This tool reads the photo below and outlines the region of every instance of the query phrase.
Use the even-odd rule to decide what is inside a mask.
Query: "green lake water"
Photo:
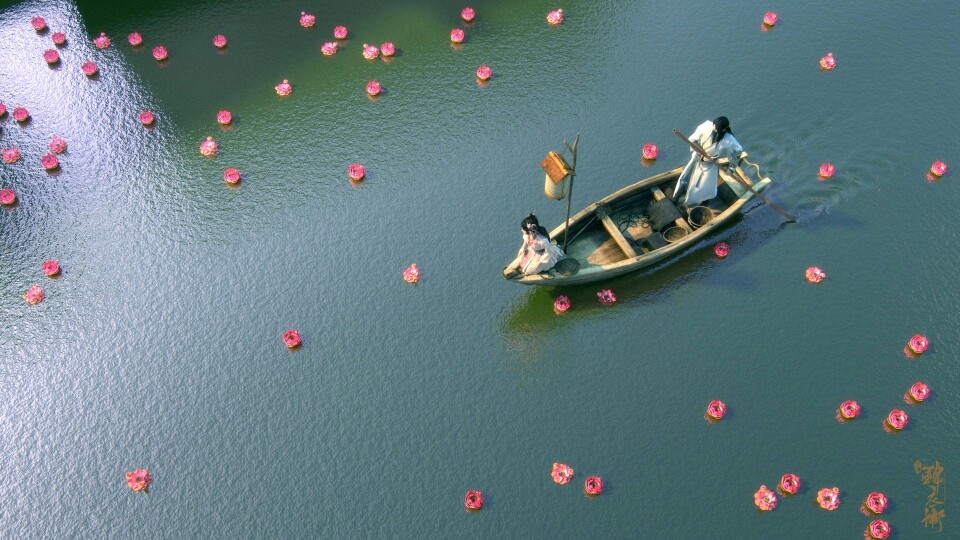
[[[946,496],[941,534],[922,523],[930,491],[913,466],[941,463],[944,496],[958,479],[960,392],[958,208],[960,47],[955,46],[960,6],[952,1],[801,2],[479,1],[462,49],[448,42],[464,4],[447,0],[329,2],[319,1],[77,2],[37,0],[0,7],[0,148],[20,147],[20,162],[0,165],[0,188],[14,188],[20,204],[0,210],[0,532],[3,538],[861,538],[870,519],[857,509],[869,491],[882,491],[892,502],[885,515],[898,539],[960,537],[957,498]],[[503,281],[499,272],[520,246],[519,220],[533,210],[550,229],[562,220],[566,204],[544,198],[541,158],[581,132],[575,210],[637,180],[684,164],[690,153],[673,134],[721,114],[730,118],[735,135],[773,183],[767,194],[800,220],[786,225],[772,210],[751,203],[744,216],[667,265],[586,287],[533,290]],[[768,514],[756,511],[752,494],[788,471],[800,475],[804,488]],[[53,132],[69,141],[58,173],[47,174],[38,163]],[[390,63],[362,59],[362,44],[388,41],[399,49]],[[68,35],[59,65],[49,68],[41,57],[56,29]],[[130,492],[123,474],[144,466],[154,478],[147,494]],[[840,487],[841,508],[829,513],[815,506],[817,489]],[[917,332],[933,342],[921,359],[906,360],[901,348]],[[918,379],[930,385],[933,395],[920,406],[904,404],[903,394]],[[892,435],[881,424],[893,407],[910,414],[908,429]],[[351,31],[334,57],[319,53],[338,23]],[[861,418],[842,425],[833,416],[846,398],[860,401]],[[719,425],[703,420],[710,399],[723,399],[730,411]],[[576,470],[573,483],[559,487],[548,477],[554,461]],[[462,499],[469,488],[484,492],[484,510],[465,513]],[[603,476],[606,491],[594,500],[583,496],[583,479]],[[28,306],[20,296],[35,282],[47,291],[42,304]],[[365,164],[368,180],[354,187],[345,172],[353,161]],[[658,143],[661,158],[649,168],[641,164],[640,147]],[[280,335],[292,327],[303,335],[303,347],[288,352]],[[817,264],[829,275],[820,286],[804,282],[803,270]],[[197,146],[209,135],[221,144],[216,158],[202,157]],[[46,279],[39,267],[49,257],[61,262],[62,277]],[[557,318],[551,304],[560,293],[572,298],[572,311]],[[232,165],[244,175],[238,189],[224,185],[222,171]],[[924,177],[936,159],[952,168],[938,183]],[[596,301],[599,288],[612,288],[619,301],[608,309]],[[424,272],[416,288],[400,275],[413,262]],[[10,116],[17,105],[28,107],[32,120],[20,126]],[[551,29],[544,15],[562,6],[567,20]],[[136,117],[147,108],[157,114],[156,126],[145,130]],[[34,15],[44,15],[51,31],[38,34],[28,24]],[[156,44],[167,46],[170,60],[158,64],[149,53]],[[781,16],[775,29],[760,31],[767,9]],[[839,62],[831,73],[817,69],[828,50]],[[486,63],[495,75],[480,86],[473,72]],[[93,81],[79,71],[88,58],[101,68]],[[384,86],[376,102],[363,91],[373,78]],[[832,180],[816,180],[822,162],[837,166]],[[214,122],[221,108],[235,114],[230,129]],[[725,261],[711,255],[718,240],[732,245]],[[317,15],[316,28],[299,27],[301,10]],[[295,90],[283,99],[272,88],[285,78]],[[100,31],[114,40],[106,51],[92,47]],[[136,29],[145,46],[133,49],[125,36]],[[230,40],[222,52],[210,44],[217,32]]]

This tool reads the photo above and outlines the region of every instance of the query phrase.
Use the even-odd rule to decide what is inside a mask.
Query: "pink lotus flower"
[[[823,163],[819,170],[819,175],[821,180],[825,180],[831,178],[834,174],[835,168],[832,164],[828,163]]]
[[[947,165],[941,161],[937,161],[933,163],[930,169],[930,173],[937,177],[943,176],[947,171]]]
[[[139,120],[142,125],[147,126],[153,124],[155,117],[153,113],[149,111],[144,111],[139,114]]]
[[[52,259],[45,261],[42,265],[42,270],[45,275],[49,277],[53,277],[61,272],[58,262]]]
[[[384,57],[390,57],[394,56],[395,52],[395,45],[391,42],[384,42],[380,47],[381,52]]]
[[[565,313],[570,309],[571,305],[570,299],[567,296],[561,295],[556,298],[554,305],[554,310],[557,315],[560,315]]]
[[[91,61],[85,61],[81,66],[81,70],[86,76],[91,77],[97,74],[98,69],[95,63]]]
[[[466,22],[470,22],[474,20],[475,16],[475,12],[473,8],[469,7],[464,7],[461,12],[461,18]]]
[[[240,173],[236,168],[230,167],[225,170],[223,174],[224,179],[226,183],[230,184],[234,184],[239,183],[241,178]]]
[[[44,292],[42,288],[37,284],[33,284],[33,286],[22,296],[29,304],[34,305],[39,303],[43,300],[44,296]]]
[[[820,490],[817,495],[817,501],[820,507],[825,510],[832,511],[836,509],[840,504],[839,489],[835,487],[831,488],[824,488]]]
[[[860,411],[860,406],[856,401],[852,400],[848,400],[843,402],[840,406],[839,411],[841,417],[846,420],[850,420],[854,419],[859,415]]]
[[[603,482],[601,478],[597,476],[590,476],[585,480],[585,484],[584,489],[587,495],[595,496],[602,493],[603,486]]]
[[[2,159],[4,163],[11,164],[16,163],[20,157],[20,153],[18,148],[14,147],[2,151]]]
[[[381,91],[381,86],[379,82],[375,81],[369,81],[366,86],[366,91],[369,95],[374,96],[379,95]]]
[[[422,275],[421,271],[416,264],[411,264],[411,266],[407,268],[403,271],[403,279],[407,282],[412,284],[416,284],[420,280]]]
[[[48,49],[44,51],[43,56],[44,60],[49,64],[53,64],[59,62],[59,55],[57,51],[53,49]]]
[[[56,169],[59,165],[58,160],[56,156],[52,154],[46,154],[41,157],[41,164],[45,170],[50,171]]]
[[[222,110],[218,112],[216,119],[220,125],[229,125],[232,121],[232,114],[227,110]]]
[[[363,49],[362,53],[363,57],[369,60],[376,59],[379,55],[379,50],[377,47],[363,43]]]
[[[885,540],[889,537],[891,530],[888,522],[881,519],[878,519],[871,522],[868,527],[868,531],[871,538],[875,540]]]
[[[451,31],[450,38],[453,43],[463,43],[465,35],[463,30],[459,28],[455,28]]]
[[[297,330],[292,329],[287,331],[283,335],[283,340],[286,346],[291,349],[297,347],[301,344],[301,338]]]
[[[721,242],[716,245],[714,249],[714,253],[717,257],[722,259],[729,255],[730,249],[729,245],[724,242]]]
[[[551,475],[555,483],[562,485],[568,483],[572,478],[574,474],[574,470],[565,464],[554,463],[552,468]]]
[[[763,18],[763,24],[770,26],[774,26],[777,22],[778,18],[777,14],[773,12],[766,12]]]
[[[299,21],[300,25],[304,28],[309,28],[315,26],[316,17],[311,14],[307,14],[306,12],[302,12]]]
[[[133,46],[138,46],[142,44],[143,40],[141,35],[137,32],[133,32],[128,35],[128,42]]]
[[[716,400],[710,401],[706,410],[706,413],[708,417],[714,420],[720,420],[724,417],[726,410],[726,405],[722,401]]]
[[[837,63],[831,52],[828,52],[828,54],[820,59],[820,65],[822,69],[827,70],[831,70],[836,67]]]
[[[156,61],[161,61],[167,59],[168,55],[167,49],[161,45],[155,46],[152,51],[152,54]]]
[[[100,49],[105,49],[109,47],[111,43],[111,41],[105,33],[101,32],[100,36],[99,36],[93,40],[95,46]]]
[[[357,163],[353,163],[348,169],[348,175],[351,180],[358,181],[362,180],[365,176],[365,169],[361,164]]]
[[[26,121],[29,117],[29,113],[27,109],[23,107],[15,107],[12,113],[13,118],[18,122],[22,122]]]
[[[225,36],[220,33],[213,38],[212,42],[216,48],[222,49],[227,46],[227,40]]]
[[[877,492],[872,492],[866,497],[864,504],[869,510],[875,514],[882,514],[888,505],[888,500],[883,493]]]
[[[14,204],[16,201],[16,196],[14,191],[9,189],[0,189],[0,205],[8,206]]]
[[[49,151],[55,154],[60,154],[64,152],[67,147],[67,143],[64,139],[60,138],[55,135],[52,135],[52,139],[49,145]]]
[[[483,499],[482,494],[479,490],[470,490],[466,492],[465,499],[465,505],[468,510],[482,510]]]
[[[888,415],[886,420],[889,425],[896,430],[901,430],[905,427],[908,422],[908,415],[904,411],[897,409],[893,409]]]
[[[597,293],[597,295],[600,303],[606,306],[611,306],[616,302],[616,298],[614,294],[611,290],[602,290]]]
[[[4,104],[0,103],[0,118],[2,118],[6,113],[6,107]]]
[[[922,402],[929,396],[930,392],[929,387],[925,384],[921,382],[916,382],[910,387],[909,392],[910,397],[917,402]]]
[[[130,489],[136,492],[142,491],[146,491],[151,481],[150,475],[146,469],[139,469],[133,472],[127,472],[125,476]]]
[[[797,475],[790,473],[786,473],[781,478],[779,485],[779,489],[784,493],[792,495],[797,493],[801,485],[800,479]]]
[[[40,16],[36,16],[31,19],[31,24],[37,32],[43,31],[47,27],[46,22],[44,18]]]
[[[281,96],[286,96],[292,94],[292,87],[286,79],[285,79],[275,87],[276,93]]]
[[[547,22],[552,25],[560,25],[563,21],[563,9],[558,9],[549,12],[546,17]]]
[[[927,350],[930,344],[929,340],[924,336],[920,334],[915,334],[909,341],[907,345],[909,351],[916,355],[920,355]]]
[[[649,160],[653,160],[657,159],[658,154],[659,150],[657,146],[653,144],[645,144],[642,149],[642,158]]]
[[[218,149],[218,145],[213,138],[208,136],[205,141],[202,142],[199,148],[200,153],[205,156],[211,156],[217,153]]]
[[[476,72],[476,77],[482,81],[486,81],[490,79],[492,74],[491,68],[485,65],[481,65]]]
[[[337,46],[336,42],[325,42],[321,48],[322,54],[326,56],[331,56],[337,53]]]
[[[64,45],[66,41],[66,37],[64,33],[59,31],[55,32],[51,35],[51,40],[56,46],[60,46]]]
[[[805,273],[806,278],[809,282],[814,283],[820,283],[826,276],[825,272],[818,267],[814,266],[807,269]]]
[[[335,39],[340,40],[346,39],[348,34],[347,28],[344,26],[336,26],[333,32]]]
[[[765,485],[761,485],[760,489],[756,492],[754,497],[755,505],[762,511],[770,511],[776,508],[777,502],[776,494],[772,490],[767,489]]]

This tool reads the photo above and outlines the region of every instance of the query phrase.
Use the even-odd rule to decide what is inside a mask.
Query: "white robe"
[[[553,243],[547,238],[542,235],[538,234],[531,238],[528,234],[523,234],[523,243],[518,254],[520,260],[519,267],[522,273],[526,275],[535,274],[548,270],[553,267],[556,263],[563,259],[564,255],[560,247]]]
[[[718,165],[700,161],[700,156],[691,149],[692,156],[681,175],[674,189],[674,194],[684,183],[687,187],[682,199],[677,199],[678,203],[688,206],[694,206],[717,196]],[[712,141],[714,124],[709,120],[698,126],[689,139],[694,142],[698,142],[706,153],[719,159],[728,158],[735,162],[734,158],[738,157],[742,151],[742,147],[731,133],[727,133],[717,145]]]

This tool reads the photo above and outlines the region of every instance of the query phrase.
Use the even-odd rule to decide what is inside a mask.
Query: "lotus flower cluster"
[[[158,45],[152,49],[152,56],[158,61],[162,61],[168,58],[168,54],[167,50],[163,45]]]
[[[806,278],[809,282],[814,283],[820,283],[826,276],[825,272],[818,267],[814,266],[807,269],[805,273]]]
[[[824,488],[820,490],[817,495],[817,501],[820,507],[825,510],[832,511],[836,509],[840,503],[839,490],[836,486],[832,488]]]
[[[837,60],[833,57],[832,52],[828,52],[828,54],[820,59],[820,65],[822,69],[827,70],[833,70],[837,65]]]
[[[475,12],[473,8],[469,7],[464,7],[461,12],[461,18],[466,22],[470,22],[474,20],[475,16]]]
[[[314,26],[317,18],[313,15],[305,12],[301,12],[299,21],[300,25],[304,28],[309,28]]]
[[[726,407],[725,403],[719,400],[710,401],[706,410],[706,414],[710,419],[720,421],[724,416],[726,411]]]
[[[286,96],[292,94],[292,87],[286,79],[285,79],[275,87],[276,93],[281,96]]]
[[[138,119],[142,125],[147,126],[152,125],[155,119],[154,114],[150,111],[144,111],[139,114]]]
[[[763,18],[763,24],[770,26],[774,26],[777,22],[778,18],[777,14],[773,12],[766,12]]]
[[[888,505],[888,500],[883,493],[877,492],[872,492],[866,497],[864,504],[873,514],[882,514]]]
[[[777,496],[773,491],[768,489],[765,485],[761,485],[760,489],[756,492],[754,497],[755,505],[762,511],[770,511],[776,508],[777,502]]]
[[[895,409],[887,415],[886,421],[890,427],[898,431],[903,429],[908,424],[908,415],[903,410]]]
[[[366,92],[371,96],[378,96],[381,92],[381,84],[377,81],[373,80],[368,82],[366,86]]]
[[[61,272],[58,262],[52,259],[44,262],[41,268],[44,274],[49,277],[53,277]]]
[[[58,159],[55,155],[51,154],[46,154],[41,157],[41,164],[44,169],[48,171],[52,171],[59,167]]]
[[[132,472],[127,472],[126,475],[127,482],[130,489],[137,492],[142,491],[146,491],[151,481],[150,473],[145,469],[139,469]]]
[[[840,406],[839,411],[841,417],[846,420],[850,420],[854,419],[859,415],[860,411],[860,406],[856,401],[852,400],[848,400],[843,402]]]
[[[26,121],[30,116],[29,112],[26,108],[21,106],[22,107],[15,107],[12,113],[12,116],[16,121],[21,123]]]
[[[216,48],[221,49],[227,46],[227,40],[225,36],[220,33],[213,38],[212,42]]]
[[[348,35],[348,29],[344,26],[336,26],[333,31],[334,37],[338,40],[342,40],[346,39]]]
[[[656,160],[658,156],[659,150],[657,146],[653,144],[647,144],[642,147],[642,155],[643,159],[650,160]]]
[[[603,482],[601,478],[597,476],[589,476],[585,481],[584,491],[588,495],[595,496],[601,494],[603,489]]]
[[[868,532],[871,538],[875,540],[886,540],[889,536],[891,531],[889,523],[882,519],[878,519],[871,522],[868,527]]]
[[[465,37],[464,30],[458,28],[454,28],[450,34],[450,40],[454,43],[458,44],[463,42]]]
[[[799,490],[801,483],[800,478],[795,474],[787,473],[782,476],[779,484],[779,488],[783,493],[791,495],[796,494]]]
[[[16,201],[16,196],[14,191],[9,189],[0,189],[0,205],[6,206],[13,205]]]
[[[109,47],[111,43],[111,41],[105,33],[101,32],[99,36],[93,40],[95,46],[99,49],[105,49]]]
[[[337,53],[337,42],[325,42],[321,48],[322,54],[326,56],[331,56]]]
[[[554,305],[554,311],[557,315],[561,315],[565,313],[570,309],[571,305],[570,299],[567,296],[561,295],[556,298]]]
[[[915,334],[909,341],[907,345],[909,351],[916,355],[920,355],[928,349],[930,343],[928,339],[924,336],[920,334]]]
[[[465,506],[467,510],[481,510],[483,502],[483,497],[481,492],[477,490],[470,490],[466,492],[465,499]]]
[[[301,338],[297,330],[291,329],[283,334],[282,338],[286,346],[291,349],[298,347],[301,343]]]
[[[216,119],[220,125],[229,125],[232,121],[232,114],[227,110],[222,110],[218,112]]]
[[[421,271],[415,263],[406,268],[403,272],[403,279],[408,283],[412,284],[416,284],[421,278]]]
[[[217,153],[218,149],[218,145],[213,138],[208,136],[205,141],[200,144],[199,150],[202,155],[207,156],[211,156]]]
[[[27,290],[23,297],[26,302],[33,305],[40,303],[44,297],[44,292],[42,288],[37,284],[33,284],[31,288]]]
[[[4,149],[2,152],[2,160],[4,163],[11,164],[16,163],[20,157],[20,153],[18,148],[14,147],[12,148]]]
[[[552,25],[560,25],[563,21],[563,9],[557,9],[549,12],[546,17],[547,22]]]
[[[230,167],[224,171],[223,176],[226,183],[231,184],[236,184],[240,182],[241,178],[240,172],[236,168]]]
[[[369,60],[376,59],[379,55],[379,49],[375,46],[364,43],[363,46],[362,53],[363,57]]]
[[[133,32],[128,35],[128,42],[133,46],[138,46],[143,43],[143,39],[141,35],[137,32]]]
[[[730,251],[729,245],[724,242],[721,242],[716,245],[714,249],[714,253],[717,257],[722,259],[728,256]]]
[[[568,483],[573,478],[574,470],[565,464],[554,463],[552,468],[551,475],[554,482],[561,485]]]
[[[90,61],[86,61],[81,65],[81,69],[84,74],[89,77],[92,77],[97,74],[98,68],[94,62]]]
[[[482,65],[477,69],[476,74],[477,78],[482,81],[486,81],[490,79],[492,75],[492,71],[490,67],[485,65]]]
[[[391,42],[383,42],[380,47],[381,54],[385,57],[390,57],[394,56],[396,50],[395,45]]]
[[[834,165],[827,163],[823,163],[819,170],[819,175],[822,180],[825,180],[830,178],[834,175],[835,171]]]
[[[910,397],[917,402],[923,402],[928,396],[929,398],[930,391],[929,387],[925,384],[918,381],[911,386],[908,392]]]
[[[50,152],[57,154],[61,154],[65,151],[67,147],[67,143],[64,139],[60,138],[55,135],[52,135],[52,139],[49,144],[49,148]]]
[[[602,305],[609,306],[613,305],[616,301],[616,298],[614,294],[611,290],[606,289],[598,292],[597,294],[599,301]]]
[[[66,41],[66,37],[64,33],[59,31],[52,33],[51,38],[52,42],[58,47],[64,45]]]
[[[44,51],[43,56],[44,60],[49,64],[54,64],[59,62],[59,55],[57,51],[53,49],[48,49]]]
[[[365,170],[363,166],[359,163],[353,163],[348,169],[348,175],[351,180],[355,181],[359,181],[365,178]]]

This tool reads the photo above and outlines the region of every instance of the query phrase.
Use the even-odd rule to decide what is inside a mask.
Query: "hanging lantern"
[[[544,189],[545,195],[556,200],[563,200],[566,196],[567,184],[571,174],[571,167],[567,164],[562,156],[551,150],[546,158],[541,162],[541,166],[546,173]]]

